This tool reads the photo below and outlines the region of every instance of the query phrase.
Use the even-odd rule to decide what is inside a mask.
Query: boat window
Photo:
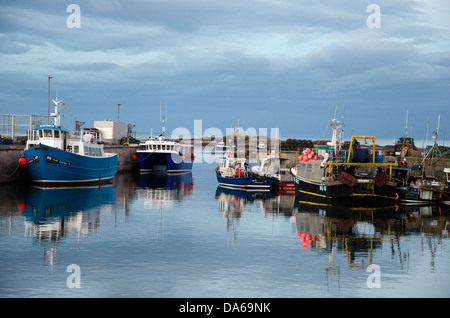
[[[79,147],[80,146],[76,145],[74,147],[74,153],[79,153]]]
[[[70,145],[68,146],[67,147],[67,151],[72,152],[72,146]]]
[[[50,129],[45,129],[44,132],[44,137],[53,137],[52,132],[52,130]]]
[[[39,136],[41,139],[43,136],[43,132],[40,128],[40,130],[38,130]]]
[[[58,130],[54,130],[54,134],[55,138],[60,138],[60,132]]]

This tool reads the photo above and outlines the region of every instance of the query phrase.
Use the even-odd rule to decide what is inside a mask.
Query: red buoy
[[[135,162],[137,159],[137,155],[135,155],[137,154],[133,155],[133,157],[132,157]]]
[[[26,158],[23,158],[23,157],[19,159],[19,164],[21,165],[25,165],[27,162]]]

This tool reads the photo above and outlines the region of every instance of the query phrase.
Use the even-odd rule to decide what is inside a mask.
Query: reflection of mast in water
[[[325,270],[326,274],[327,288],[329,292],[330,290],[330,279],[331,277],[335,277],[337,278],[338,290],[340,290],[340,268],[339,266],[335,266],[334,261],[334,256],[336,248],[332,243],[329,255],[329,265]]]

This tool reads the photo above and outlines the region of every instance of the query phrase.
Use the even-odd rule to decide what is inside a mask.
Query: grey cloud
[[[98,62],[94,63],[72,64],[60,64],[55,66],[55,69],[60,70],[68,71],[83,72],[87,71],[98,72],[106,71],[114,69],[118,67],[118,65],[114,63]]]

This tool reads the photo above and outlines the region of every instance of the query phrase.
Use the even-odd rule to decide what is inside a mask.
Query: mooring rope
[[[18,169],[20,165],[20,163],[19,163],[12,174],[8,176],[4,176],[7,178],[10,178],[11,177],[15,174]]]

